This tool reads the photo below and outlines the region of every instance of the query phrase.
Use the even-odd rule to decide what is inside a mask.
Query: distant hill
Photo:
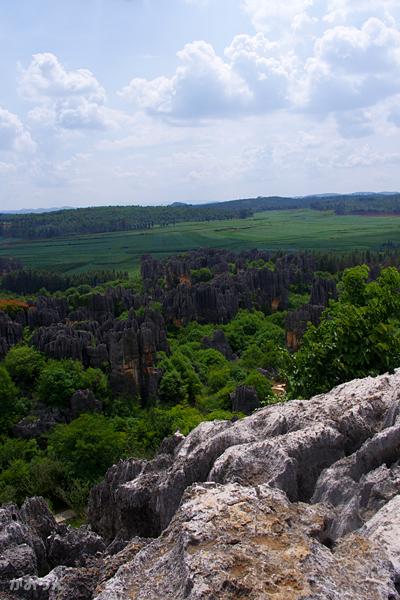
[[[153,229],[154,226],[165,227],[178,223],[191,221],[195,222],[234,219],[246,219],[259,212],[279,210],[291,210],[308,208],[321,211],[332,211],[338,215],[355,214],[365,215],[392,214],[400,214],[400,193],[383,192],[379,193],[363,193],[356,194],[329,194],[300,197],[281,197],[277,196],[250,198],[194,205],[177,202],[167,206],[106,206],[82,208],[45,209],[33,211],[3,212],[0,216],[0,235],[6,238],[33,239],[45,239],[70,235]]]
[[[61,210],[72,210],[75,208],[66,206],[64,207],[38,208],[26,208],[15,210],[6,210],[0,211],[0,214],[41,214],[60,211]]]

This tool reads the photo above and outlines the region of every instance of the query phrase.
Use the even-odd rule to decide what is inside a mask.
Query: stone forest
[[[245,251],[237,253],[222,249],[199,249],[159,259],[144,254],[139,272],[95,271],[68,276],[29,268],[16,259],[0,257],[0,503],[0,598],[7,600],[216,600],[247,599],[262,600],[400,600],[400,297],[399,250],[390,246],[378,251],[327,252]]]

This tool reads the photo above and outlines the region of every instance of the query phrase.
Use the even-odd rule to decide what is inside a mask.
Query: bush
[[[0,364],[0,433],[7,431],[11,425],[17,421],[23,411],[23,404],[19,397],[19,391],[18,389],[12,380],[10,375],[4,366]]]
[[[5,366],[15,383],[25,389],[32,385],[36,381],[44,367],[45,363],[45,359],[43,355],[32,347],[24,345],[20,345],[10,349],[7,354],[4,361]]]
[[[106,394],[108,385],[106,376],[98,369],[89,368],[86,372],[82,364],[77,361],[67,359],[62,361],[50,360],[44,367],[39,378],[37,386],[37,391],[39,399],[44,403],[50,406],[67,406],[72,395],[77,391],[81,389],[91,389],[95,395],[102,398]]]
[[[117,430],[114,421],[101,415],[83,415],[67,425],[58,425],[49,436],[48,455],[53,459],[62,463],[68,476],[72,479],[80,479],[85,481],[94,482],[104,475],[107,469],[123,456],[126,449],[126,433]]]

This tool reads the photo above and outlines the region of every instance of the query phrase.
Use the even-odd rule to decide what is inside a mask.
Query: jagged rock
[[[230,600],[245,597],[251,600],[297,600],[301,598],[317,600],[343,600],[348,597],[357,600],[396,600],[400,598],[393,583],[393,571],[381,548],[368,539],[354,536],[338,545],[333,552],[323,544],[326,523],[330,513],[322,507],[290,504],[284,494],[265,485],[249,488],[234,484],[224,485],[194,485],[185,494],[182,504],[167,530],[159,538],[143,548],[132,561],[122,566],[114,577],[104,585],[100,585],[95,600],[157,600],[161,598],[165,600]]]
[[[203,338],[202,342],[203,348],[211,348],[216,350],[220,352],[224,355],[227,360],[234,360],[236,357],[233,352],[231,347],[223,331],[219,330],[215,330],[211,338],[207,337]]]
[[[378,543],[386,551],[395,570],[396,577],[396,581],[400,582],[400,495],[397,495],[383,507],[369,520],[361,530],[362,534]]]
[[[400,369],[392,375],[356,380],[306,401],[295,401],[263,408],[243,420],[203,422],[185,438],[178,432],[162,444],[161,452],[153,461],[127,459],[110,468],[103,482],[91,491],[88,514],[93,531],[85,527],[76,530],[56,524],[43,499],[29,499],[20,510],[11,505],[0,509],[0,593],[27,600],[152,600],[160,599],[229,600],[247,596],[249,600],[352,599],[400,600],[398,590],[400,578],[399,513],[400,483]]]
[[[23,335],[23,326],[16,322],[11,319],[7,313],[0,311],[0,358],[3,358],[11,347],[16,344],[22,339]]]
[[[160,454],[164,454],[173,455],[180,444],[185,441],[185,437],[179,431],[175,433],[175,434],[164,439],[161,445],[159,452]]]
[[[400,381],[400,371],[393,375],[354,381],[307,401],[295,401],[259,410],[251,416],[235,423],[222,421],[201,423],[177,448],[173,456],[162,455],[151,461],[123,461],[109,470],[103,483],[93,488],[89,503],[89,519],[94,529],[110,541],[121,531],[125,540],[137,535],[147,537],[156,536],[168,525],[178,506],[185,489],[193,483],[217,477],[228,484],[230,475],[237,481],[245,481],[253,485],[270,482],[287,490],[293,499],[310,499],[314,491],[313,487],[322,471],[339,459],[356,451],[370,437],[381,430],[387,414],[395,399]]]
[[[73,567],[85,565],[88,557],[104,552],[106,546],[101,537],[96,534],[87,526],[83,526],[78,529],[70,527],[59,527],[58,531],[52,533],[47,540],[49,563],[53,566],[61,565]]]
[[[35,410],[34,413],[24,418],[13,427],[13,434],[17,437],[24,439],[29,439],[36,438],[50,431],[58,424],[68,422],[65,413],[62,409],[42,405],[38,405]]]
[[[321,306],[327,307],[331,299],[337,299],[338,296],[336,283],[333,279],[329,279],[323,278],[316,276],[313,281],[310,300],[310,305]]]
[[[37,575],[46,572],[48,566],[47,564],[45,544],[33,529],[23,521],[17,507],[13,505],[7,505],[0,509],[0,579],[13,579],[27,574],[32,575]]]
[[[52,533],[57,530],[57,524],[53,514],[50,510],[46,501],[41,497],[34,497],[26,500],[21,507],[20,512],[20,518],[25,524],[35,531],[36,534],[45,542]]]
[[[70,417],[72,421],[80,415],[84,413],[88,413],[101,412],[102,408],[102,403],[96,399],[92,391],[88,390],[78,390],[71,398],[69,404]]]
[[[36,556],[34,549],[27,544],[18,544],[20,545],[8,548],[1,553],[0,560],[0,579],[14,579],[26,574],[31,575],[35,575],[38,571]]]
[[[286,345],[292,350],[297,351],[309,324],[317,325],[320,323],[321,317],[325,309],[325,306],[316,306],[308,304],[295,311],[288,313],[285,324],[287,332],[286,337]]]
[[[48,356],[57,359],[70,358],[79,360],[87,367],[106,367],[110,372],[110,383],[114,394],[140,395],[144,402],[156,395],[160,374],[156,366],[157,352],[169,350],[163,317],[155,311],[147,310],[143,316],[138,317],[131,311],[126,322],[115,319],[108,313],[101,313],[105,318],[100,321],[89,321],[82,323],[59,323],[37,329],[32,338],[33,345]],[[90,311],[96,315],[96,310]]]
[[[322,473],[317,483],[312,502],[325,502],[337,507],[338,513],[331,526],[330,534],[334,540],[358,528],[392,498],[400,493],[400,466],[398,462],[400,458],[400,423],[378,433],[373,437],[365,442],[359,450],[350,456],[339,461]]]
[[[324,424],[315,424],[304,430],[294,431],[263,442],[234,446],[225,451],[223,455],[215,461],[214,465],[208,476],[209,480],[221,483],[234,482],[239,482],[246,485],[256,485],[262,482],[285,491],[289,499],[293,502],[309,500],[313,492],[318,475],[324,469],[344,456],[344,439],[337,429]]]
[[[252,414],[255,410],[261,406],[257,393],[254,387],[248,386],[240,386],[230,395],[232,406],[232,412],[240,412],[248,415]]]

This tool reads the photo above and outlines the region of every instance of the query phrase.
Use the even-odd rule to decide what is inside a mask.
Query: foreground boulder
[[[350,382],[308,401],[294,401],[261,409],[243,420],[204,422],[185,438],[178,432],[164,442],[154,460],[123,460],[109,469],[103,482],[92,489],[89,505],[89,526],[75,530],[56,524],[43,499],[29,499],[21,509],[9,505],[0,510],[0,598],[34,600],[205,600],[246,598],[253,600],[400,600],[400,370],[393,374]]]
[[[332,552],[324,543],[325,529],[329,514],[324,507],[290,503],[282,492],[265,485],[248,488],[237,484],[219,485],[211,483],[191,487],[186,493],[181,506],[167,530],[157,539],[140,551],[132,561],[123,566],[107,584],[100,588],[95,600],[155,600],[161,598],[165,600],[229,600],[247,598],[253,600],[282,599],[342,600],[349,597],[355,600],[394,600],[399,598],[393,582],[393,569],[378,545],[368,538],[354,535],[344,540]]]
[[[195,482],[215,481],[221,483],[237,482],[249,486],[265,483],[285,491],[291,501],[310,501],[315,491],[316,484],[323,471],[359,450],[365,441],[384,430],[386,417],[396,402],[400,387],[400,371],[394,375],[353,381],[308,401],[294,401],[261,409],[245,419],[236,422],[224,421],[202,423],[176,447],[173,454],[161,454],[152,461],[129,460],[120,462],[109,470],[104,481],[92,490],[89,505],[89,519],[93,528],[110,542],[118,534],[129,540],[133,536],[156,537],[167,527],[178,507],[185,489]],[[392,455],[399,451],[395,439]]]

